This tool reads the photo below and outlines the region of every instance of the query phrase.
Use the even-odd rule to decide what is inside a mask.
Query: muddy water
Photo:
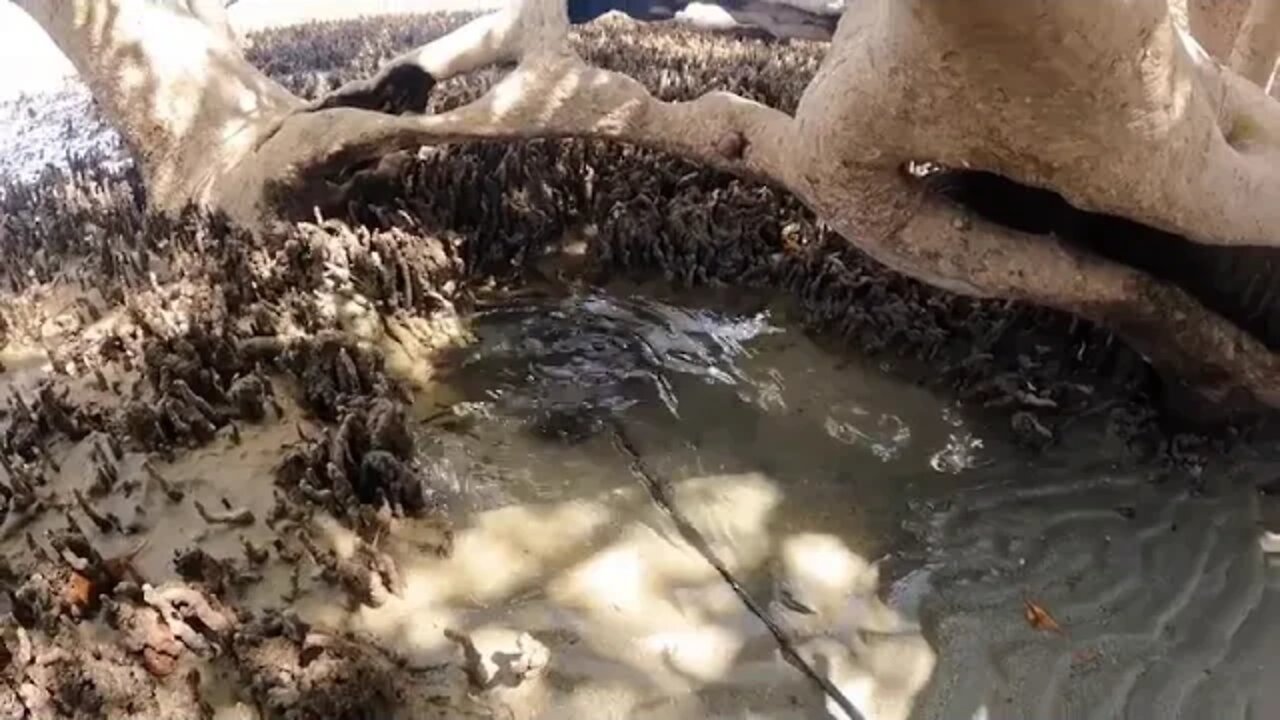
[[[1006,449],[988,446],[983,433],[955,405],[856,359],[825,352],[799,332],[782,310],[706,297],[659,298],[621,294],[592,294],[513,305],[480,313],[474,320],[478,343],[467,349],[446,382],[470,419],[465,434],[438,436],[441,472],[466,479],[466,501],[474,510],[497,505],[559,500],[634,485],[611,438],[620,424],[658,475],[672,482],[710,475],[758,474],[783,493],[761,533],[823,532],[836,534],[867,556],[878,556],[900,545],[909,504],[975,482],[964,470],[994,463]]]
[[[1259,523],[1268,501],[1253,490],[1264,454],[1197,470],[1201,478],[1127,465],[1097,429],[1078,426],[1068,448],[1033,457],[1011,446],[1006,428],[902,381],[869,360],[826,352],[799,332],[785,310],[740,298],[640,296],[620,291],[504,303],[473,318],[477,342],[458,355],[442,392],[423,400],[425,453],[435,482],[457,495],[461,540],[453,560],[421,563],[422,598],[364,614],[358,626],[405,629],[396,616],[449,607],[442,624],[513,626],[530,631],[551,645],[559,686],[525,711],[550,717],[842,717],[837,703],[780,658],[762,614],[782,628],[791,646],[866,718],[1280,718],[1280,631],[1280,569]],[[632,468],[636,458],[620,448],[620,434],[672,507],[664,510]],[[756,605],[754,613],[712,567],[719,561]],[[693,543],[673,523],[672,508],[697,533]],[[1029,623],[1028,602],[1048,616]]]

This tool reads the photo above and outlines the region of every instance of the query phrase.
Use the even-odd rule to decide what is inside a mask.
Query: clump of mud
[[[20,568],[5,567],[9,613],[0,631],[0,706],[6,717],[129,718],[210,718],[215,712],[208,693],[212,678],[234,677],[246,699],[252,700],[266,717],[311,719],[386,717],[455,717],[468,703],[457,689],[466,686],[462,668],[409,669],[402,661],[358,636],[312,628],[288,613],[268,611],[256,616],[229,604],[205,574],[189,582],[169,582],[155,587],[141,582],[125,557],[103,559],[83,537],[70,533],[58,539],[59,562],[45,556]],[[176,559],[180,571],[189,576],[200,560],[189,555]]]
[[[426,718],[462,717],[468,715],[466,699],[449,687],[458,684],[442,677],[449,669],[414,670],[406,668],[400,660],[356,637],[319,631],[286,614],[269,613],[244,627],[232,643],[232,653],[243,681],[267,716],[306,720],[352,720],[389,717]]]
[[[0,650],[5,666],[0,691],[0,704],[11,717],[207,717],[207,710],[200,698],[198,661],[221,656],[240,622],[236,612],[200,586],[181,583],[147,584],[132,565],[132,554],[105,558],[71,519],[66,530],[50,536],[53,557],[31,542],[31,555],[18,567],[6,567],[8,616],[0,632]],[[91,631],[89,622],[100,619],[102,632]]]

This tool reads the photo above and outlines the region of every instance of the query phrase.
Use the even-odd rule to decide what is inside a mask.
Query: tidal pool
[[[1237,462],[1207,466],[1195,484],[1177,472],[1134,465],[1107,443],[1102,429],[1078,425],[1066,445],[1035,455],[1013,446],[1006,419],[986,417],[900,379],[876,361],[825,349],[804,335],[785,308],[734,295],[671,296],[614,291],[508,300],[476,313],[476,342],[457,355],[440,391],[420,402],[425,460],[434,482],[458,498],[459,541],[454,559],[420,563],[421,607],[447,608],[447,622],[518,627],[550,640],[556,689],[526,712],[547,717],[844,717],[850,706],[865,718],[1267,718],[1280,716],[1280,693],[1267,678],[1280,678],[1280,573],[1260,521],[1269,501],[1254,490],[1268,451],[1246,448]],[[369,626],[400,627],[388,620],[411,606],[365,612]],[[799,661],[785,663],[767,623],[780,630]],[[830,680],[825,693],[801,669]]]

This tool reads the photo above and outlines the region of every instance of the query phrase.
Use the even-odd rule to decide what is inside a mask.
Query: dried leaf
[[[1035,630],[1045,632],[1063,633],[1061,626],[1044,607],[1028,599],[1024,599],[1024,615],[1029,625]]]
[[[66,602],[74,608],[83,609],[89,605],[92,598],[93,584],[88,578],[76,572],[72,572],[65,593]]]

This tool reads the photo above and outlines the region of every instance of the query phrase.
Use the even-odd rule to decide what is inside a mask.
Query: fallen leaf
[[[92,598],[93,583],[86,577],[73,571],[65,591],[65,597],[68,604],[77,609],[84,609],[89,605]]]
[[[1035,630],[1045,632],[1063,633],[1061,626],[1044,607],[1028,599],[1024,599],[1024,615],[1029,625]]]

